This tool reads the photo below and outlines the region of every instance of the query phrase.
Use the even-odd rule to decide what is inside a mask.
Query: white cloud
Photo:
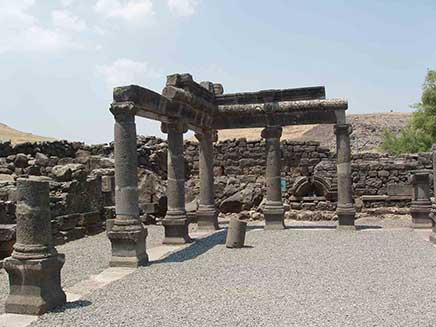
[[[131,23],[137,24],[144,23],[144,21],[154,15],[153,4],[151,0],[98,0],[95,6],[96,12],[106,17],[111,18],[120,18],[125,20]]]
[[[168,0],[168,5],[172,13],[177,16],[183,16],[185,17],[194,15],[197,6],[199,2],[198,0]]]
[[[35,2],[34,0],[24,0],[18,1],[0,0],[0,20],[1,24],[0,35],[0,53],[10,51],[48,51],[59,50],[69,48],[77,48],[81,46],[68,34],[57,29],[51,29],[42,25],[35,16],[29,12]]]
[[[56,10],[52,12],[52,19],[54,27],[60,29],[68,31],[79,32],[81,32],[87,29],[87,26],[85,22],[78,17],[73,15],[69,12],[64,10]]]
[[[152,79],[161,78],[162,74],[158,72],[154,69],[149,66],[148,63],[144,62],[135,61],[127,58],[119,59],[108,65],[103,65],[97,66],[97,73],[104,77],[108,86],[112,88],[117,86],[132,85],[130,84],[147,85],[147,80]]]
[[[75,1],[76,0],[61,0],[61,2],[64,7],[68,7],[72,5]]]

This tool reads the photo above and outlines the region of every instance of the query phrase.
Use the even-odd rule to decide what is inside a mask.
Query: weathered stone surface
[[[55,307],[66,304],[66,297],[61,287],[60,272],[65,260],[63,255],[58,254],[53,245],[49,206],[49,186],[48,182],[35,179],[19,179],[17,187],[17,218],[16,241],[12,256],[4,260],[4,267],[9,274],[10,284],[10,292],[5,305],[5,311],[9,313],[40,315]]]
[[[242,199],[241,192],[236,192],[236,193],[223,200],[219,208],[222,213],[239,213],[242,209]]]
[[[83,170],[86,168],[81,164],[66,164],[64,165],[58,165],[53,167],[51,172],[53,176],[57,181],[62,182],[70,181],[72,178],[74,173],[76,173],[81,170]]]
[[[227,248],[241,248],[244,246],[246,230],[247,222],[239,219],[235,218],[231,219],[229,223],[229,227],[227,232],[226,245]]]
[[[138,190],[138,180],[137,171],[138,163],[137,159],[136,130],[135,120],[134,116],[127,113],[114,113],[115,123],[115,131],[114,135],[115,143],[115,198],[116,216],[113,225],[107,234],[112,246],[112,255],[110,263],[111,267],[137,267],[141,265],[145,265],[148,261],[145,239],[148,233],[143,227],[139,219]]]

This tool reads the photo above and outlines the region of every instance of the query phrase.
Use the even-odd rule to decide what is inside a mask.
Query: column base
[[[112,246],[112,256],[109,265],[111,267],[127,267],[134,268],[148,264],[148,257],[146,251],[146,240],[147,232],[138,221],[134,220],[126,221],[115,219],[114,225],[107,234]]]
[[[417,206],[412,205],[410,209],[410,213],[412,217],[412,228],[417,229],[425,229],[432,228],[432,221],[429,215],[431,210],[431,205]]]
[[[285,229],[284,218],[284,208],[282,203],[280,203],[276,204],[267,202],[264,207],[263,211],[265,220],[265,225],[264,230],[281,230]]]
[[[184,244],[192,242],[192,240],[189,236],[188,229],[189,223],[186,214],[178,216],[172,215],[168,215],[163,219],[162,224],[165,229],[165,234],[163,244]]]
[[[65,261],[65,257],[62,253],[54,256],[42,259],[19,260],[12,257],[4,259],[4,267],[9,275],[10,285],[10,293],[5,304],[5,312],[10,313],[34,315],[41,315],[54,308],[62,305],[66,303],[66,296],[61,287],[61,269]]]
[[[436,244],[436,232],[434,231],[433,230],[429,237],[430,242],[434,244]]]
[[[211,207],[199,205],[199,208],[196,213],[197,220],[198,230],[205,231],[212,231],[217,230],[219,229],[218,220],[218,212],[215,207],[216,206],[209,206]]]
[[[355,217],[356,211],[354,207],[355,206],[348,206],[344,207],[338,206],[336,212],[336,213],[338,217],[337,229],[340,230],[355,230]]]

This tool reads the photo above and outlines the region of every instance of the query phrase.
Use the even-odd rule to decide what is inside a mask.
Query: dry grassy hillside
[[[351,114],[347,116],[348,120],[353,126],[353,133],[351,136],[351,140],[353,151],[376,151],[381,142],[381,137],[384,130],[387,129],[396,133],[400,131],[411,120],[411,113],[374,113],[372,114]],[[288,126],[283,129],[283,135],[282,139],[298,140],[305,141],[318,141],[324,146],[334,149],[336,141],[332,125],[303,125],[299,126]],[[237,129],[235,130],[223,130],[219,132],[219,140],[234,138],[240,138],[244,137],[252,140],[260,137],[261,129]]]
[[[53,138],[40,136],[29,133],[25,133],[14,129],[4,124],[0,123],[0,141],[6,141],[10,140],[13,144],[28,142],[49,141],[56,140]]]

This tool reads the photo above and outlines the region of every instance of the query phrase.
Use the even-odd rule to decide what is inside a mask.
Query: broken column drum
[[[338,228],[354,228],[356,210],[353,201],[353,193],[351,173],[351,158],[350,135],[352,131],[351,125],[347,124],[337,124],[335,127],[335,131],[337,142],[337,176],[338,198],[336,213],[338,217]]]
[[[199,163],[200,187],[200,196],[199,207],[196,214],[199,230],[216,230],[219,228],[218,223],[218,212],[215,205],[214,192],[214,174],[213,165],[214,161],[213,148],[213,142],[217,142],[217,134],[215,130],[206,130],[201,133],[196,133],[195,135],[200,144]]]
[[[45,181],[29,179],[17,179],[17,205],[16,214],[17,220],[16,241],[12,255],[4,260],[4,267],[9,275],[10,292],[5,304],[5,312],[10,313],[40,315],[56,307],[66,303],[66,297],[61,287],[60,273],[65,261],[65,255],[57,253],[52,240],[49,199],[49,183]]]
[[[162,222],[165,230],[164,244],[183,244],[191,241],[188,232],[188,227],[189,223],[187,218],[185,206],[185,172],[183,150],[184,152],[183,135],[187,130],[185,125],[177,122],[171,123],[162,123],[162,132],[167,133],[168,151],[168,174],[167,189],[168,207],[166,215]]]
[[[243,221],[236,218],[232,218],[229,223],[229,226],[227,231],[226,246],[228,248],[240,248],[244,247],[246,231],[247,223],[246,221]]]
[[[265,220],[265,230],[285,229],[284,220],[284,208],[282,200],[281,181],[281,159],[280,138],[282,134],[282,129],[279,125],[273,127],[268,127],[262,130],[262,137],[266,139],[266,153],[267,157],[266,172],[266,202],[263,209]]]
[[[115,137],[114,153],[115,159],[115,206],[116,216],[111,229],[108,234],[112,247],[112,254],[110,262],[110,266],[117,267],[135,267],[146,264],[148,261],[145,242],[147,232],[142,225],[139,219],[138,192],[137,161],[136,131],[135,116],[127,112],[117,112],[113,112],[115,119],[114,137]]]
[[[429,216],[431,208],[430,191],[430,170],[417,170],[412,172],[411,181],[413,188],[412,200],[410,209],[410,213],[412,217],[412,224],[413,228],[429,228],[433,225]]]

